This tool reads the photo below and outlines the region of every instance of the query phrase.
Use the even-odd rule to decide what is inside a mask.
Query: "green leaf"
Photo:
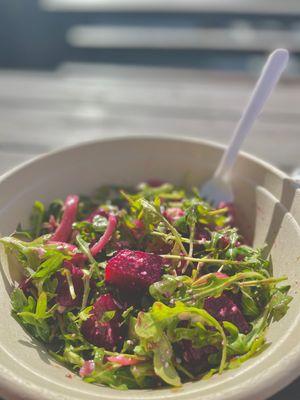
[[[88,258],[91,264],[97,265],[97,263],[93,256],[92,255],[90,251],[89,244],[83,239],[81,235],[77,235],[76,238],[76,240],[78,244],[80,249]]]
[[[257,318],[260,314],[260,310],[255,300],[251,295],[251,289],[244,287],[246,288],[241,288],[242,296],[242,307],[243,313],[246,317],[247,316],[254,318]]]
[[[176,241],[182,252],[185,254],[187,253],[185,248],[183,245],[180,234],[178,232],[174,226],[162,215],[158,209],[158,205],[154,205],[142,198],[140,198],[137,203],[142,208],[143,212],[142,217],[143,215],[143,220],[145,225],[151,228],[156,225],[160,222],[161,222],[168,228],[175,238]]]
[[[100,233],[104,233],[107,227],[108,223],[108,219],[100,215],[97,215],[93,218],[92,225],[95,231]]]
[[[56,291],[58,283],[58,279],[52,276],[52,277],[49,278],[45,280],[43,284],[43,288],[46,292],[48,294],[48,298],[51,298],[51,294],[53,298],[53,296],[56,295]]]
[[[39,297],[37,302],[36,313],[37,318],[44,318],[46,314],[47,308],[47,294],[44,292],[42,292]]]
[[[131,372],[136,381],[140,388],[142,388],[151,387],[152,379],[151,378],[155,377],[155,374],[152,363],[148,362],[144,362],[146,363],[141,363],[131,366]]]
[[[46,212],[45,216],[45,220],[48,221],[51,215],[57,220],[55,221],[59,221],[61,216],[64,203],[61,199],[54,199],[50,204]]]
[[[89,243],[93,241],[97,240],[100,234],[104,233],[107,227],[108,221],[105,217],[98,215],[97,215],[93,218],[93,222],[85,221],[86,220],[73,223],[73,229],[77,231],[78,231],[84,241]]]
[[[135,327],[135,331],[138,336],[144,339],[150,339],[160,335],[160,333],[151,314],[149,313],[140,312],[138,315]]]
[[[113,319],[116,313],[116,311],[114,310],[110,310],[112,311],[108,311],[104,312],[102,316],[101,317],[100,322],[107,322]]]
[[[281,291],[279,290],[281,289],[276,289],[274,293],[271,298],[269,305],[272,318],[274,321],[278,321],[287,313],[289,306],[288,307],[289,304],[292,300],[292,296],[290,296]]]
[[[12,236],[7,236],[9,237],[4,237],[0,239],[0,243],[4,245],[5,250],[13,253],[25,269],[35,270],[40,263],[40,259],[38,251],[38,245],[35,241],[29,242],[22,241]]]
[[[94,382],[107,385],[115,389],[121,390],[134,389],[138,388],[136,381],[132,375],[129,367],[122,367],[119,365],[111,363],[107,363],[103,365],[97,365],[95,369],[92,374],[84,379],[87,382]]]
[[[57,253],[47,259],[41,264],[37,270],[32,276],[32,278],[36,278],[43,279],[48,278],[56,272],[61,266],[64,259],[66,258],[64,254],[58,253]]]
[[[63,355],[64,358],[67,363],[80,367],[83,365],[84,361],[84,360],[80,355],[75,352],[74,351],[73,346],[70,345],[65,348]]]
[[[31,231],[34,238],[39,236],[40,232],[42,228],[42,225],[45,214],[45,208],[43,204],[39,201],[35,201],[30,219]]]
[[[176,302],[174,307],[168,307],[162,303],[156,302],[153,305],[151,313],[154,321],[158,324],[167,321],[176,316],[180,321],[190,320],[194,323],[199,324],[199,327],[202,328],[203,324],[213,327],[220,333],[222,340],[222,357],[220,365],[220,372],[222,372],[224,368],[226,360],[226,351],[227,341],[226,336],[222,327],[217,320],[204,310],[199,308],[193,307],[188,306],[181,302]]]
[[[181,386],[181,381],[179,376],[172,362],[172,358],[173,352],[172,347],[170,343],[165,334],[162,334],[153,351],[154,355],[153,359],[154,369],[155,373],[165,382],[172,386],[178,387]]]
[[[132,311],[134,311],[134,307],[132,306],[128,307],[122,314],[122,318],[125,320],[130,319],[130,314],[131,316]]]
[[[168,339],[155,322],[151,314],[152,313],[146,313],[140,312],[138,316],[135,328],[136,334],[146,342],[146,347],[151,349],[153,352],[154,369],[156,374],[167,383],[174,386],[181,386],[181,381],[172,363],[172,357],[173,351]]]
[[[47,320],[53,315],[45,310],[47,310],[47,297],[46,293],[42,292],[38,300],[37,304],[36,306],[35,301],[30,295],[27,300],[27,304],[23,303],[23,309],[17,312],[17,316],[19,320],[33,336],[47,343],[49,342],[51,330],[50,325]]]
[[[17,288],[15,289],[14,289],[10,296],[11,300],[11,304],[14,311],[18,313],[19,312],[21,312],[24,308],[24,307],[28,305],[28,301],[22,290],[18,288]]]
[[[230,360],[227,367],[229,369],[233,369],[239,367],[243,363],[251,358],[262,350],[263,350],[266,345],[264,336],[263,334],[261,335],[256,337],[253,341],[248,352],[240,356],[235,357]]]
[[[149,291],[150,295],[156,300],[167,300],[171,298],[174,294],[177,289],[182,288],[183,284],[186,283],[192,283],[190,278],[186,276],[180,276],[176,277],[172,275],[167,275],[167,274],[162,277],[160,281],[156,282],[150,286]]]
[[[92,311],[93,307],[92,305],[87,307],[86,308],[79,312],[78,316],[80,320],[85,321],[90,317],[90,312]]]
[[[264,338],[260,340],[264,340],[266,327],[267,327],[267,311],[264,315],[252,323],[252,328],[249,334],[242,334],[240,333],[236,334],[236,331],[231,330],[231,335],[228,340],[228,350],[229,354],[234,355],[241,355],[249,352],[255,341],[260,338]],[[224,323],[224,327],[229,325]]]

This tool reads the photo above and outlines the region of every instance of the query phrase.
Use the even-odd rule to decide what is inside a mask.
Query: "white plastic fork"
[[[269,56],[253,91],[249,101],[237,125],[230,142],[222,157],[218,166],[212,178],[201,186],[200,195],[216,207],[222,202],[232,203],[234,199],[233,192],[231,187],[230,178],[232,168],[235,162],[242,144],[249,133],[255,121],[261,112],[265,103],[275,87],[282,73],[286,67],[289,59],[289,52],[285,49],[278,49],[273,52]]]

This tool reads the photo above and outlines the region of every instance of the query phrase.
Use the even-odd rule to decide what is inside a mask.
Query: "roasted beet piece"
[[[111,284],[118,288],[121,291],[130,293],[131,290],[139,293],[146,292],[151,284],[159,280],[162,274],[162,269],[163,261],[161,257],[157,255],[140,251],[122,250],[117,253],[117,255],[110,259],[107,264],[105,274],[105,278],[106,282]]]
[[[116,348],[120,348],[124,339],[123,330],[120,324],[121,320],[121,312],[122,308],[120,304],[115,300],[111,294],[106,294],[99,297],[94,304],[90,317],[82,323],[81,331],[86,340],[98,347],[103,347],[108,350],[112,350]],[[116,311],[115,316],[110,320],[106,322],[101,322],[101,319],[106,311]]]
[[[151,187],[158,187],[164,184],[165,182],[159,179],[153,178],[154,179],[150,179],[145,182]]]
[[[177,353],[183,364],[185,368],[193,374],[199,374],[209,367],[208,360],[209,355],[217,352],[216,347],[209,345],[199,348],[193,346],[191,340],[181,340],[177,346]]]
[[[210,297],[204,300],[204,309],[216,319],[220,322],[227,321],[232,323],[237,326],[241,333],[247,333],[250,331],[250,327],[248,323],[242,313],[240,309],[229,296],[223,293],[220,297]]]
[[[64,267],[70,271],[76,297],[75,299],[72,299],[69,288],[68,282],[66,276],[59,272],[57,274],[58,283],[56,291],[57,295],[56,300],[61,306],[66,307],[76,307],[81,305],[83,294],[83,290],[84,290],[82,277],[83,273],[81,269],[76,267],[69,261],[64,261]]]
[[[170,253],[171,249],[172,249],[173,245],[169,243],[166,243],[162,238],[158,237],[154,237],[150,239],[152,240],[147,240],[146,251],[151,253],[158,254],[166,254]]]

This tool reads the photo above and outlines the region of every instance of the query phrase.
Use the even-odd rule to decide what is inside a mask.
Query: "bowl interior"
[[[4,265],[0,278],[0,308],[2,319],[0,326],[0,372],[4,379],[0,386],[3,395],[14,399],[19,397],[35,399],[168,399],[189,399],[196,396],[206,400],[214,398],[230,399],[265,398],[286,384],[298,375],[296,368],[300,364],[298,332],[300,327],[298,308],[299,301],[300,261],[300,192],[296,185],[282,173],[251,157],[241,155],[234,169],[234,188],[239,224],[245,237],[257,246],[267,245],[266,250],[270,254],[275,275],[288,275],[294,298],[288,313],[281,321],[272,325],[267,335],[272,343],[264,353],[250,360],[237,370],[228,371],[209,380],[185,384],[183,388],[175,391],[171,389],[118,392],[109,388],[86,384],[73,374],[70,380],[69,371],[48,357],[43,348],[26,333],[10,315],[9,293],[17,276]],[[131,185],[152,177],[178,184],[198,185],[212,174],[223,148],[205,142],[163,138],[128,138],[87,144],[62,151],[40,159],[4,177],[0,183],[1,192],[0,207],[0,231],[2,235],[10,234],[19,222],[26,224],[33,202],[38,199],[46,203],[57,197],[64,197],[70,192],[88,194],[101,185],[109,183]]]

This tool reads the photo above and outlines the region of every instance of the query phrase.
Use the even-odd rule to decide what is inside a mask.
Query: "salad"
[[[54,201],[47,207],[39,201],[35,201],[28,230],[18,226],[14,233],[0,240],[9,262],[21,268],[23,278],[11,294],[12,315],[32,336],[43,344],[52,357],[79,374],[85,382],[104,384],[116,389],[155,388],[165,386],[180,387],[184,382],[206,378],[237,367],[266,348],[268,344],[265,337],[268,326],[284,316],[292,298],[288,294],[289,286],[284,284],[286,277],[273,277],[270,263],[263,255],[262,249],[254,249],[246,243],[235,225],[234,207],[230,204],[221,204],[216,210],[203,200],[195,189],[189,191],[171,184],[152,181],[140,184],[137,188],[124,188],[113,186],[102,187],[92,197],[69,194],[64,202],[60,199]]]

